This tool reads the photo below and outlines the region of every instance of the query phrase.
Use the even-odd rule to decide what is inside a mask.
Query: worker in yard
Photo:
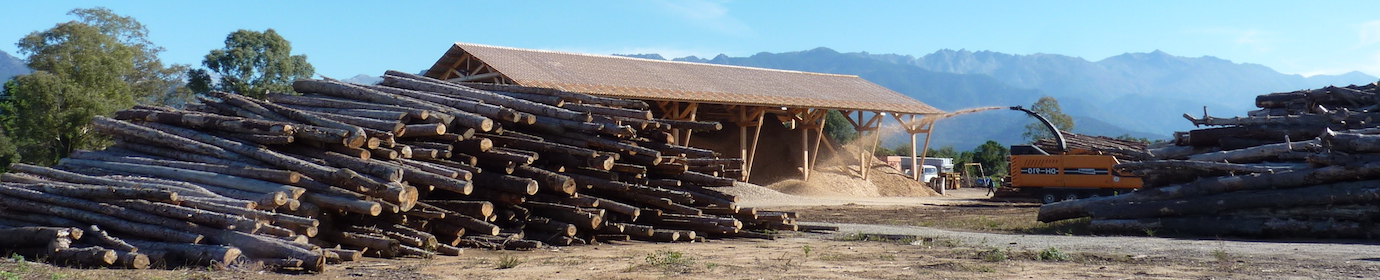
[[[989,186],[987,195],[992,196],[994,196],[999,184],[997,180],[993,180],[989,178],[987,181],[987,185]]]

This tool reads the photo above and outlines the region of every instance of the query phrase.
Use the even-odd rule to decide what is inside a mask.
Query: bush
[[[1040,251],[1037,256],[1037,260],[1046,261],[1067,261],[1071,259],[1069,255],[1061,251],[1054,247],[1050,247],[1050,248]]]

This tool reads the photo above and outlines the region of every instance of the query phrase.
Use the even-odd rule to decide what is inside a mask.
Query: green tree
[[[1152,143],[1152,141],[1145,137],[1136,137],[1132,136],[1129,134],[1123,134],[1116,137],[1114,138],[1118,140],[1129,141],[1145,143],[1147,144]]]
[[[1074,126],[1073,120],[1067,115],[1062,112],[1056,98],[1045,96],[1039,99],[1031,106],[1030,110],[1047,119],[1059,130],[1063,132],[1067,132],[1072,130]],[[1037,121],[1026,125],[1026,130],[1021,136],[1031,141],[1047,138],[1052,138],[1053,136],[1049,130],[1043,123]]]
[[[5,117],[3,124],[4,132],[11,138],[21,161],[39,164],[52,164],[75,149],[97,148],[106,143],[101,136],[87,134],[86,126],[93,116],[109,114],[116,110],[127,108],[138,102],[152,103],[167,99],[169,95],[177,92],[181,85],[178,66],[165,67],[156,55],[163,50],[146,41],[147,29],[133,18],[117,15],[105,8],[74,9],[68,14],[76,16],[78,20],[58,24],[52,28],[31,33],[18,41],[19,53],[26,56],[27,65],[34,73],[18,76],[4,87],[4,98],[0,105]],[[13,155],[0,155],[0,158],[14,159]]]
[[[952,158],[956,158],[959,154],[952,145],[947,145],[936,149],[928,149],[926,153],[926,157],[935,157]]]
[[[990,140],[975,148],[972,153],[972,161],[982,164],[985,173],[989,175],[998,176],[1002,176],[1008,173],[1007,169],[1008,165],[1009,149],[995,141]]]
[[[826,118],[824,124],[824,134],[836,142],[841,144],[850,142],[856,138],[858,134],[847,119],[843,114],[835,110],[829,110],[826,115]]]
[[[309,78],[314,74],[314,69],[305,55],[291,55],[291,44],[272,29],[261,32],[241,29],[228,35],[225,40],[225,48],[213,50],[203,59],[203,64],[209,71],[197,69],[187,72],[190,77],[189,86],[194,92],[206,92],[212,90],[232,92],[256,98],[263,98],[266,92],[292,92],[292,81]],[[218,81],[212,81],[212,72],[220,77]]]

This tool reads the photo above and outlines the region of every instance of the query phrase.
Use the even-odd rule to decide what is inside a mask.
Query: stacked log
[[[1111,155],[1122,161],[1139,161],[1151,159],[1152,155],[1145,153],[1147,144],[1137,141],[1123,140],[1109,137],[1086,135],[1060,131],[1065,141],[1065,146],[1074,154],[1104,154]],[[1059,151],[1059,142],[1053,138],[1044,138],[1031,143],[1037,147],[1048,152]]]
[[[1342,238],[1372,238],[1380,233],[1380,206],[1375,205],[1380,199],[1380,130],[1371,119],[1380,105],[1380,86],[1369,84],[1259,95],[1255,101],[1260,110],[1250,112],[1244,117],[1223,118],[1206,116],[1200,118],[1184,115],[1194,125],[1210,127],[1177,134],[1173,141],[1152,145],[1153,160],[1116,165],[1119,171],[1145,176],[1145,189],[1128,194],[1047,204],[1041,208],[1038,219],[1044,222],[1091,217],[1090,229],[1105,232],[1146,232],[1216,236]]]
[[[52,168],[15,163],[0,181],[0,231],[34,232],[13,240],[0,239],[0,248],[43,256],[55,262],[86,266],[142,268],[149,264],[222,266],[244,261],[287,270],[321,271],[327,264],[373,257],[459,255],[462,247],[525,249],[616,240],[693,241],[708,236],[770,238],[765,232],[796,229],[793,215],[760,212],[737,206],[735,197],[715,189],[733,185],[742,168],[742,158],[726,158],[713,151],[674,144],[670,130],[683,127],[700,130],[722,128],[718,123],[654,120],[645,103],[543,89],[489,85],[484,89],[388,70],[381,85],[356,85],[333,80],[300,80],[293,84],[299,95],[269,93],[263,101],[229,93],[213,92],[184,109],[143,105],[92,120],[91,129],[114,138],[114,145],[101,151],[77,151]]]

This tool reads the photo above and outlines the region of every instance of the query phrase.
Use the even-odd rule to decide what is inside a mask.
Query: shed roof
[[[595,95],[636,99],[765,106],[782,106],[888,112],[906,114],[939,114],[943,111],[853,75],[828,74],[723,65],[524,49],[463,43],[456,42],[427,72],[427,76],[444,79],[448,78],[457,61],[467,54],[517,85],[548,88]]]

